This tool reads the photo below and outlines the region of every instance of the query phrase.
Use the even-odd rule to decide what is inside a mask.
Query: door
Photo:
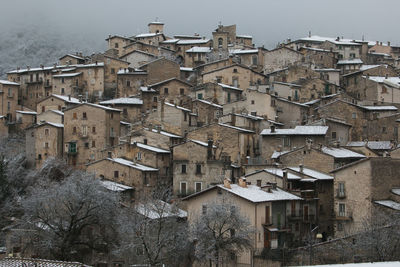
[[[268,230],[264,229],[264,248],[270,248],[271,233]]]
[[[265,208],[265,224],[268,225],[270,224],[270,208],[271,207],[267,206]]]
[[[304,220],[306,220],[307,222],[309,214],[308,215],[309,208],[308,210],[309,207],[308,206],[304,206]]]

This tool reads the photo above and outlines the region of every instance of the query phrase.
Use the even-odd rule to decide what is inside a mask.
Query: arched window
[[[218,47],[222,47],[223,45],[223,38],[218,38]]]

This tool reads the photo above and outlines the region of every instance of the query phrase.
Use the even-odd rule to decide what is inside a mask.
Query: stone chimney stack
[[[301,165],[300,163],[299,168],[300,173],[303,173],[304,171],[304,167],[302,163]]]
[[[271,133],[275,133],[276,132],[275,129],[275,125],[271,125],[270,128]]]
[[[238,185],[243,188],[247,188],[247,185],[246,178],[242,177],[240,179],[239,177]]]
[[[213,158],[213,150],[212,152],[213,146],[213,139],[208,139],[207,152],[207,158],[208,160],[212,160]]]
[[[224,187],[230,189],[231,189],[231,182],[229,178],[224,178]]]

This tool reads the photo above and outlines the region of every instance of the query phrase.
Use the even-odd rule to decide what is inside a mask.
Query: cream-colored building
[[[77,105],[81,103],[78,99],[73,97],[69,95],[68,96],[64,95],[53,94],[38,102],[36,110],[39,113],[45,112],[49,110],[55,110],[62,111],[67,108]]]

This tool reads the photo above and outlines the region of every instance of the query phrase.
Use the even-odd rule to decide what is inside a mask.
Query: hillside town
[[[160,248],[145,244],[154,237],[143,238],[143,245],[135,245],[132,253],[111,253],[103,239],[101,249],[76,251],[51,257],[38,251],[28,237],[34,232],[52,231],[58,218],[49,223],[46,216],[30,217],[31,229],[22,223],[24,214],[10,216],[2,227],[0,259],[12,262],[19,258],[67,261],[72,266],[276,266],[375,261],[400,260],[400,132],[400,46],[394,46],[388,41],[353,40],[342,37],[322,37],[308,33],[305,37],[295,40],[287,39],[272,50],[256,46],[252,36],[238,32],[236,25],[218,25],[210,31],[210,37],[193,34],[173,34],[164,31],[164,22],[148,22],[148,32],[132,36],[112,35],[106,36],[107,51],[88,55],[73,51],[59,58],[57,64],[19,67],[8,71],[4,80],[0,80],[0,136],[7,142],[17,139],[24,152],[24,168],[41,175],[53,164],[65,166],[49,175],[58,179],[60,170],[92,176],[105,190],[102,195],[90,197],[107,207],[108,191],[120,198],[114,210],[129,210],[141,216],[142,227],[133,230],[139,219],[125,219],[123,225],[134,225],[123,233],[137,237],[144,226],[167,224],[170,234],[185,228],[190,229],[184,235],[185,255],[177,264],[162,255],[171,254],[167,245]],[[220,234],[211,251],[201,238],[204,218],[209,221],[231,218],[232,222],[221,221]],[[93,226],[78,233],[96,237],[104,228]],[[53,202],[61,201],[61,192]],[[358,242],[369,247],[356,246]]]

